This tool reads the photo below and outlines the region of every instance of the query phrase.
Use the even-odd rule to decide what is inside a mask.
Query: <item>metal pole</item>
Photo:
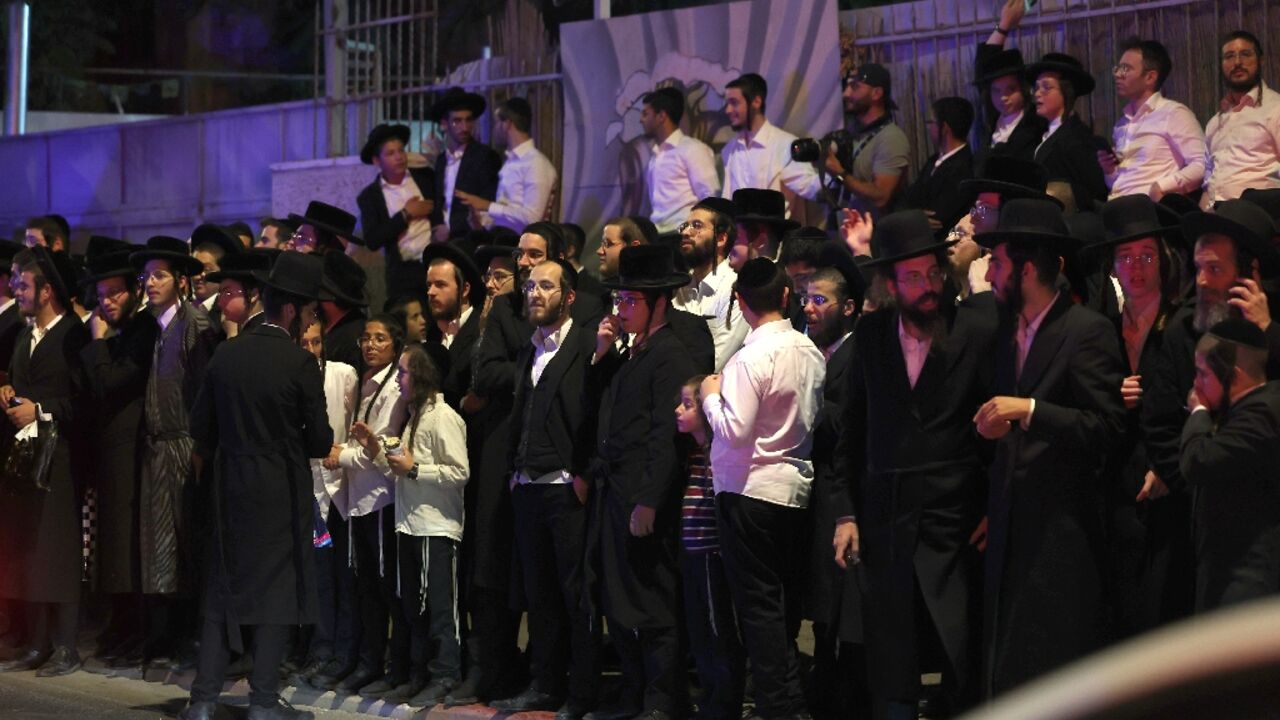
[[[595,19],[607,19],[612,17],[612,0],[594,0],[593,4],[594,16]],[[556,5],[561,5],[563,2],[557,2]]]
[[[328,157],[345,156],[347,149],[346,122],[347,68],[345,46],[346,37],[342,30],[348,23],[348,5],[346,0],[324,0],[324,16],[325,30],[330,32],[324,36],[325,97],[328,110]]]
[[[11,2],[8,7],[8,41],[6,91],[4,114],[5,118],[5,134],[12,136],[24,134],[27,107],[28,69],[30,19],[30,9],[26,2]]]

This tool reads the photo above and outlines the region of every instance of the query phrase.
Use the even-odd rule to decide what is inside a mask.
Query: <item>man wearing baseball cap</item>
[[[869,211],[875,216],[890,211],[902,184],[909,162],[910,144],[904,131],[893,122],[891,111],[897,108],[892,98],[891,78],[887,69],[877,63],[864,63],[852,74],[846,78],[842,95],[845,112],[854,116],[852,148],[852,157],[840,158],[830,147],[824,161],[825,170],[840,183],[842,189],[841,206],[860,211]]]

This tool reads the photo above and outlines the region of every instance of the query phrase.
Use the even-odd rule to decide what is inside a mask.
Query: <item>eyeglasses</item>
[[[528,258],[532,263],[536,264],[542,262],[545,258],[545,252],[538,250],[531,250],[517,249],[511,252],[513,260],[517,262],[524,258]]]
[[[106,291],[105,292],[99,291],[98,296],[99,300],[113,300],[129,293],[128,287],[120,287],[115,289]]]
[[[1036,93],[1042,93],[1046,94],[1060,89],[1056,83],[1044,82],[1038,82],[1033,87],[1033,91]]]
[[[979,223],[987,219],[989,215],[993,214],[998,211],[998,207],[989,204],[981,201],[976,201],[970,209],[970,215],[973,222]]]
[[[711,225],[700,220],[691,220],[677,225],[677,232],[683,235],[686,231],[691,229],[695,232],[700,232],[706,229],[711,229]]]
[[[243,296],[247,293],[242,289],[234,288],[226,288],[218,290],[220,296],[229,300],[238,297]]]
[[[510,280],[514,277],[514,274],[506,271],[488,271],[483,276],[483,280],[487,283],[493,282],[491,283],[503,284]]]
[[[1220,57],[1224,63],[1231,63],[1237,60],[1244,61],[1254,60],[1257,56],[1256,50],[1246,49],[1238,52],[1234,51],[1225,53]]]
[[[969,238],[971,234],[968,230],[958,227],[954,227],[948,234],[946,238],[946,242],[958,242]]]
[[[296,248],[313,247],[317,246],[317,239],[308,233],[303,233],[300,229],[291,235],[291,240]]]
[[[1115,257],[1115,264],[1118,266],[1129,267],[1135,264],[1139,264],[1149,266],[1154,264],[1158,258],[1154,255],[1149,253],[1144,253],[1136,256],[1128,255]]]
[[[929,270],[925,275],[918,272],[912,272],[906,275],[897,278],[897,282],[903,286],[912,287],[922,287],[939,284],[944,280],[945,276],[943,272],[937,268]]]
[[[363,349],[365,346],[380,347],[384,347],[391,344],[392,340],[389,336],[383,335],[377,335],[373,336],[363,335],[357,341],[357,346]]]
[[[138,276],[138,282],[141,284],[145,284],[148,280],[152,280],[158,283],[173,279],[174,275],[168,272],[159,270],[148,273],[143,273]]]
[[[634,309],[636,305],[644,302],[643,296],[628,296],[614,295],[613,300],[615,307],[620,308]]]
[[[559,285],[550,281],[544,281],[540,283],[530,280],[524,283],[521,287],[522,291],[527,295],[538,293],[549,296],[553,294],[561,289]]]
[[[815,307],[821,309],[827,304],[835,300],[820,294],[802,294],[798,297],[801,307],[811,304]]]
[[[1134,71],[1135,68],[1127,64],[1118,64],[1112,68],[1112,74],[1123,77]]]

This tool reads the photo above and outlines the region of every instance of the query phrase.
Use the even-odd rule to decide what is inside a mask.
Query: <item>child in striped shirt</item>
[[[745,684],[745,656],[720,555],[711,465],[708,458],[711,436],[703,411],[699,389],[704,376],[694,376],[683,385],[679,403],[675,408],[677,430],[691,436],[693,443],[685,462],[689,480],[683,497],[681,529],[682,546],[681,561],[686,618],[690,643],[695,659],[702,691],[696,716],[702,720],[736,720],[740,718]]]

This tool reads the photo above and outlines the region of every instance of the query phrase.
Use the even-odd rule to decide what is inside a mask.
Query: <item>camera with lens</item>
[[[853,135],[846,130],[840,129],[828,133],[819,140],[811,138],[800,138],[791,143],[791,157],[794,162],[820,163],[825,156],[828,148],[834,148],[837,158],[845,168],[849,169],[852,163]]]

